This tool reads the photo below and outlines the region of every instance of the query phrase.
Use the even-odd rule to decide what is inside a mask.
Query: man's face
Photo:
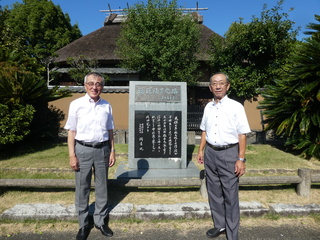
[[[85,84],[85,88],[87,93],[92,99],[96,101],[99,99],[99,95],[101,94],[103,87],[103,85],[102,78],[97,76],[91,75],[90,74],[87,78],[87,82]]]
[[[226,96],[228,89],[229,91],[230,84],[227,80],[224,74],[217,74],[213,76],[212,75],[210,82],[209,88],[212,93],[213,93],[215,100],[219,100]]]

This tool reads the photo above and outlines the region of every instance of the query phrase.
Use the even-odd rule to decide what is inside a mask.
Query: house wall
[[[115,128],[119,130],[124,130],[128,129],[128,120],[129,114],[128,116],[129,102],[129,94],[127,93],[103,93],[99,96],[104,99],[108,101],[112,106],[115,125]],[[80,97],[84,96],[84,93],[75,93],[70,97],[61,99],[51,102],[49,102],[49,105],[52,105],[60,109],[65,114],[65,118],[61,123],[62,128],[65,124],[67,119],[69,107],[69,105],[71,101]]]
[[[248,120],[250,127],[252,131],[260,131],[263,129],[262,126],[261,122],[262,120],[261,116],[260,111],[261,110],[257,109],[258,103],[260,101],[263,99],[260,95],[257,99],[257,100],[250,102],[251,101],[246,101],[244,102],[244,106]]]
[[[112,106],[114,118],[115,125],[115,129],[120,130],[128,130],[129,106],[129,93],[119,93],[113,92],[115,93],[102,93],[101,97],[109,102]],[[263,97],[259,97],[256,101],[245,101],[244,105],[245,109],[251,129],[257,131],[262,130],[260,110],[257,109],[258,103]],[[60,109],[65,115],[65,119],[61,123],[62,128],[66,123],[69,106],[70,102],[75,99],[83,96],[85,93],[74,93],[71,97],[60,99],[49,103],[49,105],[52,105]]]

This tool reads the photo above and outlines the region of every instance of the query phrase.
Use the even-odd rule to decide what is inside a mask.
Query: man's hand
[[[79,170],[79,162],[76,156],[69,157],[70,159],[70,164],[69,162],[71,169],[72,169],[76,171],[77,170]]]
[[[197,154],[197,159],[198,163],[203,164],[204,162],[204,155],[202,151],[199,151],[198,156]]]
[[[115,156],[115,152],[112,151],[110,154],[109,161],[109,167],[115,166],[114,165],[116,160]]]
[[[246,167],[244,162],[240,160],[237,160],[235,166],[235,173],[238,177],[242,177],[240,176],[244,175]]]

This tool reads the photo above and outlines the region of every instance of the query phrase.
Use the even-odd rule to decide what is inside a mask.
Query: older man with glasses
[[[92,174],[94,171],[95,191],[95,207],[93,219],[96,228],[100,230],[102,234],[109,237],[113,236],[113,231],[109,228],[107,219],[108,213],[107,209],[108,197],[108,190],[107,186],[108,176],[108,168],[113,166],[115,162],[115,153],[113,135],[114,124],[111,105],[106,101],[100,98],[104,84],[104,78],[98,73],[91,72],[85,76],[84,83],[86,92],[85,96],[79,98],[71,102],[69,109],[68,119],[65,127],[68,131],[68,142],[70,166],[75,172],[76,183],[75,202],[76,210],[78,215],[79,229],[76,239],[81,240],[87,239],[93,226],[89,221],[89,199]]]
[[[247,119],[243,106],[237,101],[228,98],[227,93],[230,87],[229,77],[223,73],[216,73],[210,79],[209,89],[213,93],[214,99],[206,105],[200,127],[202,131],[200,146],[197,158],[198,162],[205,165],[207,187],[209,203],[214,224],[214,228],[207,231],[206,235],[210,238],[215,238],[225,232],[228,240],[237,240],[240,221],[240,212],[238,191],[239,187],[239,179],[245,172],[245,166],[246,134],[250,132],[250,128]]]

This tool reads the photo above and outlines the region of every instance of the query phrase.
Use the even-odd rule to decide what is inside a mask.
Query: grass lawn
[[[37,146],[32,145],[28,146],[24,146],[11,152],[5,152],[0,155],[0,164],[1,178],[22,178],[73,179],[73,172],[69,169],[68,149],[66,143],[52,144],[46,144],[44,143]],[[305,168],[320,169],[320,161],[314,159],[310,160],[306,160],[280,150],[278,148],[268,145],[256,145],[252,144],[247,146],[246,156],[247,160],[247,171],[254,170],[261,170],[261,172],[270,169],[280,169],[295,170],[299,168]],[[119,163],[127,163],[128,144],[116,144],[117,161],[114,167],[110,168],[109,173],[109,178],[113,178],[115,172]],[[193,154],[192,160],[201,171],[203,169],[203,165],[199,165],[195,159],[195,155],[198,150],[198,146],[188,145],[188,155]],[[38,169],[42,169],[44,171],[38,171]]]

